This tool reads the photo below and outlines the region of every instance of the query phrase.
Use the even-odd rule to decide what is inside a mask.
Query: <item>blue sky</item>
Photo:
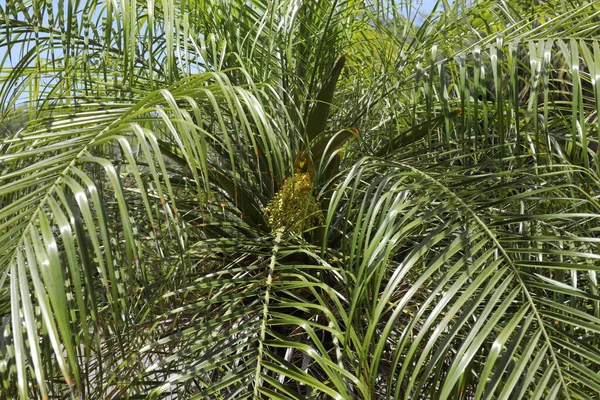
[[[435,0],[420,0],[422,1],[417,0],[413,2],[418,4],[420,1],[421,5],[421,10],[423,13],[427,13],[431,12],[432,9],[436,2]]]

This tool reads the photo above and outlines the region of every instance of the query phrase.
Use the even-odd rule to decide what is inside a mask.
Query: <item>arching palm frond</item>
[[[342,252],[347,255],[344,270],[352,280],[346,284],[351,305],[348,313],[354,327],[345,332],[346,355],[351,347],[354,351],[355,371],[367,371],[373,398],[393,397],[478,398],[491,396],[500,398],[517,394],[520,398],[557,396],[574,398],[597,390],[598,380],[594,370],[598,353],[596,329],[598,304],[596,274],[598,240],[594,236],[598,215],[598,201],[587,193],[590,188],[598,185],[598,179],[581,170],[587,183],[573,182],[571,166],[491,172],[488,167],[455,168],[444,164],[425,168],[416,165],[412,159],[393,162],[366,159],[347,174],[330,205],[331,224],[339,230]],[[331,211],[341,208],[346,212],[336,220]],[[360,191],[355,190],[358,181],[372,183]]]
[[[101,370],[110,371],[112,364],[126,357],[129,346],[120,335],[130,335],[127,328],[142,310],[135,305],[156,286],[163,287],[161,279],[176,275],[178,280],[185,279],[186,269],[172,271],[168,263],[156,262],[181,258],[195,231],[207,239],[213,235],[210,222],[214,223],[217,234],[225,231],[245,233],[266,228],[261,210],[285,167],[285,144],[264,118],[265,111],[259,99],[246,89],[230,85],[224,76],[207,72],[147,96],[131,105],[110,108],[89,104],[76,115],[52,115],[5,140],[7,151],[2,157],[2,242],[3,282],[9,282],[13,317],[4,350],[5,360],[17,367],[18,382],[23,396],[28,378],[26,353],[32,353],[36,383],[46,390],[45,373],[55,361],[68,385],[85,394],[82,365],[90,361],[92,352],[104,353],[102,337],[114,337],[120,351],[99,359],[94,367],[87,366],[97,380],[103,379]],[[250,156],[233,158],[239,147],[256,149]],[[39,364],[49,350],[55,354],[56,360],[46,359],[47,365]],[[6,370],[5,389],[10,387],[12,367]],[[49,347],[44,351],[36,343],[41,336]],[[42,321],[34,311],[33,305],[42,309]],[[191,229],[208,221],[208,229]],[[180,108],[177,102],[186,102],[187,110]],[[212,173],[215,168],[228,173]],[[96,382],[92,387],[103,388]]]

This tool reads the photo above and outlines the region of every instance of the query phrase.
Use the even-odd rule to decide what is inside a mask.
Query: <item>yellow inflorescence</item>
[[[296,173],[293,177],[287,178],[284,183],[283,187],[270,201],[265,210],[269,219],[269,223],[273,232],[282,228],[290,231],[295,234],[300,234],[307,229],[314,226],[322,221],[323,217],[319,206],[316,200],[311,194],[313,186],[312,179],[308,173]]]

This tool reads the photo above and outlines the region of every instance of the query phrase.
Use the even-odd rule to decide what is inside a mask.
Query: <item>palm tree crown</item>
[[[422,15],[412,2],[311,0],[199,1],[8,0],[0,8],[0,325],[0,398],[378,399],[597,398],[600,392],[599,180],[600,45],[597,39],[600,5],[596,1],[513,1],[439,2],[432,15]]]

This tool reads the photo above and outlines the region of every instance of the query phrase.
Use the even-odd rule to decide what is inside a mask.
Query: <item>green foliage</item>
[[[600,394],[600,288],[598,284],[600,221],[600,86],[599,3],[489,1],[441,3],[431,16],[416,16],[415,2],[305,1],[62,1],[8,0],[0,6],[0,304],[0,398],[388,399],[595,398]]]

